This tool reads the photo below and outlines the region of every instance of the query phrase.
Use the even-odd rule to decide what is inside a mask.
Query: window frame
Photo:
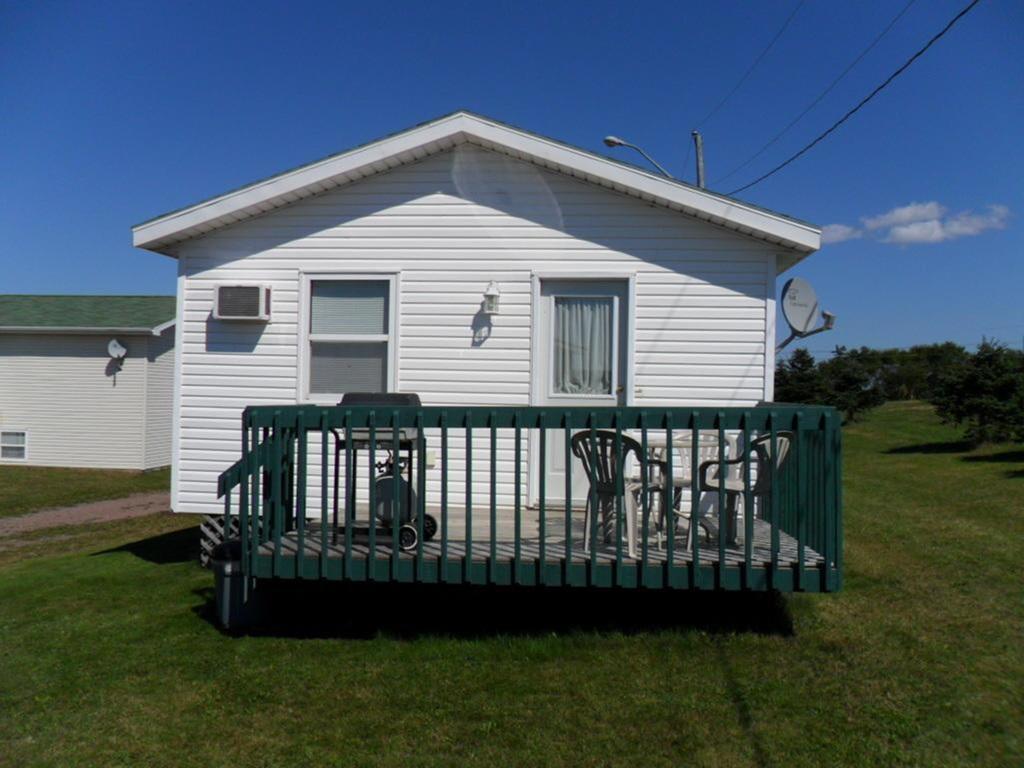
[[[23,456],[20,458],[5,457],[0,454],[0,461],[5,462],[24,462],[28,460],[29,456],[29,433],[27,429],[15,427],[5,427],[0,430],[0,447],[19,448],[23,448]],[[7,434],[22,434],[24,442],[20,445],[3,444],[3,436]]]
[[[310,367],[312,360],[312,342],[347,342],[386,343],[387,391],[393,392],[398,390],[398,368],[400,273],[396,271],[363,271],[354,272],[337,271],[300,272],[298,351],[297,402],[321,405],[334,405],[346,393],[310,393]],[[335,334],[311,333],[312,307],[312,283],[316,281],[330,281],[341,282],[364,281],[387,282],[389,286],[388,303],[388,334]]]

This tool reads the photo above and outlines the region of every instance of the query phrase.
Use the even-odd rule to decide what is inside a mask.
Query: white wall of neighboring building
[[[298,202],[178,245],[180,361],[174,503],[176,511],[214,514],[224,509],[216,499],[216,476],[239,457],[240,411],[251,404],[293,404],[299,401],[300,327],[309,318],[300,301],[303,273],[391,271],[398,274],[398,340],[396,389],[419,393],[425,405],[531,405],[532,277],[536,273],[633,275],[636,287],[633,404],[692,406],[752,405],[770,396],[774,361],[774,294],[777,246],[468,144],[455,149]],[[225,282],[263,282],[272,288],[272,316],[267,324],[216,321],[212,317],[215,285]],[[485,288],[492,279],[501,287],[501,309],[485,342],[473,344],[473,326]],[[514,463],[505,459],[497,467],[500,502],[511,500]],[[453,434],[450,472],[457,474],[463,447]],[[474,466],[487,466],[486,437],[474,446]],[[501,436],[499,453],[511,457],[511,436]],[[309,483],[311,510],[319,483],[314,472]],[[486,498],[487,472],[479,471],[480,499]],[[437,492],[437,471],[427,478],[431,495]]]
[[[167,351],[163,338],[137,335],[121,335],[116,338],[129,350],[119,371],[106,350],[112,334],[0,333],[0,431],[24,431],[27,435],[26,460],[0,459],[0,464],[143,470],[169,464],[171,398],[161,391],[169,388],[173,370],[173,349]],[[151,346],[159,350],[155,362],[150,362]],[[148,400],[148,393],[154,392],[152,404]]]
[[[158,335],[147,340],[147,361],[144,460],[145,468],[170,466],[172,458],[173,388],[175,349],[175,328],[171,326]]]

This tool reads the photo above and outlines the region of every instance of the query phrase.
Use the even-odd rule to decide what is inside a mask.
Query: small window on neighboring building
[[[315,279],[311,281],[308,335],[308,359],[307,388],[309,396],[337,398],[347,392],[387,392],[391,375],[390,364],[394,333],[391,323],[392,281],[388,279],[341,279]]]
[[[23,431],[0,431],[0,459],[23,460],[27,458],[27,433]]]

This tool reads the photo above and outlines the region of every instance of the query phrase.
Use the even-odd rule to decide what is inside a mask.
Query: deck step
[[[224,519],[222,515],[203,515],[200,524],[200,539],[199,562],[202,567],[209,569],[213,552],[216,547],[227,539],[238,538],[239,534],[238,520],[237,516],[231,516],[228,536],[224,532]]]

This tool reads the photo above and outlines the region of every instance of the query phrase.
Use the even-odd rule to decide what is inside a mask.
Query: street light
[[[615,136],[609,135],[604,138],[604,144],[610,148],[621,146],[627,147],[633,149],[638,152],[664,176],[671,179],[671,175],[642,149],[636,145]]]

